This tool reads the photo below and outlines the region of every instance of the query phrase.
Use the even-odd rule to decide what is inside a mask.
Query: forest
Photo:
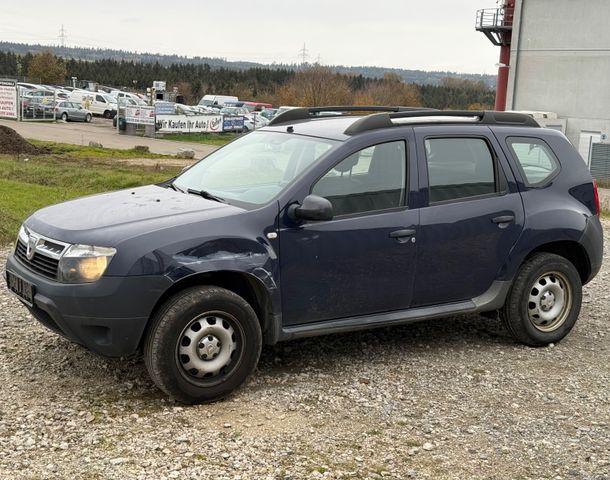
[[[405,81],[399,73],[388,69],[382,76],[366,76],[362,74],[339,72],[335,68],[313,64],[282,68],[272,68],[260,66],[239,69],[215,66],[205,63],[176,63],[168,64],[102,58],[95,60],[65,59],[47,50],[35,54],[27,53],[22,55],[12,52],[0,51],[0,76],[15,77],[33,82],[70,85],[72,76],[82,80],[92,80],[101,84],[129,90],[144,91],[156,80],[166,81],[169,88],[176,87],[189,104],[197,103],[204,94],[225,94],[237,96],[241,99],[263,101],[278,105],[304,105],[313,106],[327,104],[390,105],[420,106],[443,109],[492,109],[495,91],[483,80],[447,76],[432,84],[421,84]]]

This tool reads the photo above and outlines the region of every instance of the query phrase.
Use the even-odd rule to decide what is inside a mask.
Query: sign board
[[[18,117],[17,98],[17,86],[16,81],[8,80],[0,80],[0,117],[16,119]]]
[[[156,91],[161,92],[166,90],[166,82],[164,81],[153,81],[153,87]]]
[[[148,106],[141,106],[139,107],[125,107],[125,119],[126,123],[134,124],[147,125],[155,125],[155,108]]]
[[[175,103],[171,102],[163,102],[159,101],[155,103],[155,111],[157,115],[171,115],[175,114]]]
[[[223,131],[239,131],[243,130],[244,126],[244,116],[225,116],[223,119]]]
[[[156,120],[157,130],[161,133],[175,133],[222,132],[223,122],[223,115],[157,115],[157,122]]]

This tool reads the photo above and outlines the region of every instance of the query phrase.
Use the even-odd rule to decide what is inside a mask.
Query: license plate
[[[34,286],[30,283],[18,276],[7,270],[7,282],[9,290],[14,293],[30,306],[34,305],[33,304],[34,290]]]

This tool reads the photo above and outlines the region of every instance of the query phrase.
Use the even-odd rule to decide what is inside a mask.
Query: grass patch
[[[231,133],[180,133],[178,134],[164,134],[162,138],[167,140],[171,140],[195,143],[199,143],[217,146],[221,146],[225,145],[239,136],[241,134]]]
[[[50,155],[56,155],[70,158],[71,159],[124,159],[137,158],[164,159],[174,158],[174,156],[158,154],[149,152],[143,152],[137,148],[129,149],[121,149],[101,148],[37,140],[28,139],[28,142],[38,147],[47,149]],[[27,155],[21,155],[22,159],[28,157]]]
[[[165,167],[163,171],[150,167],[116,164],[100,159],[85,160],[65,153],[62,157],[48,155],[32,157],[26,162],[7,155],[0,155],[0,246],[15,240],[18,229],[23,220],[32,213],[42,207],[77,197],[107,191],[116,190],[161,182],[177,174],[180,168]]]

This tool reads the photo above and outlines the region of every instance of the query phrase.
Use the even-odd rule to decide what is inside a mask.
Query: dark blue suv
[[[82,198],[39,210],[24,222],[6,268],[8,285],[39,321],[56,332],[105,356],[127,356],[142,350],[149,374],[159,387],[179,401],[192,403],[220,399],[242,384],[256,366],[262,345],[308,336],[393,325],[463,313],[499,313],[516,340],[536,347],[561,340],[572,328],[580,312],[582,288],[601,269],[602,237],[596,187],[581,157],[560,132],[540,128],[531,117],[516,113],[431,111],[389,107],[322,107],[287,111],[260,130],[241,137],[165,183]]]

